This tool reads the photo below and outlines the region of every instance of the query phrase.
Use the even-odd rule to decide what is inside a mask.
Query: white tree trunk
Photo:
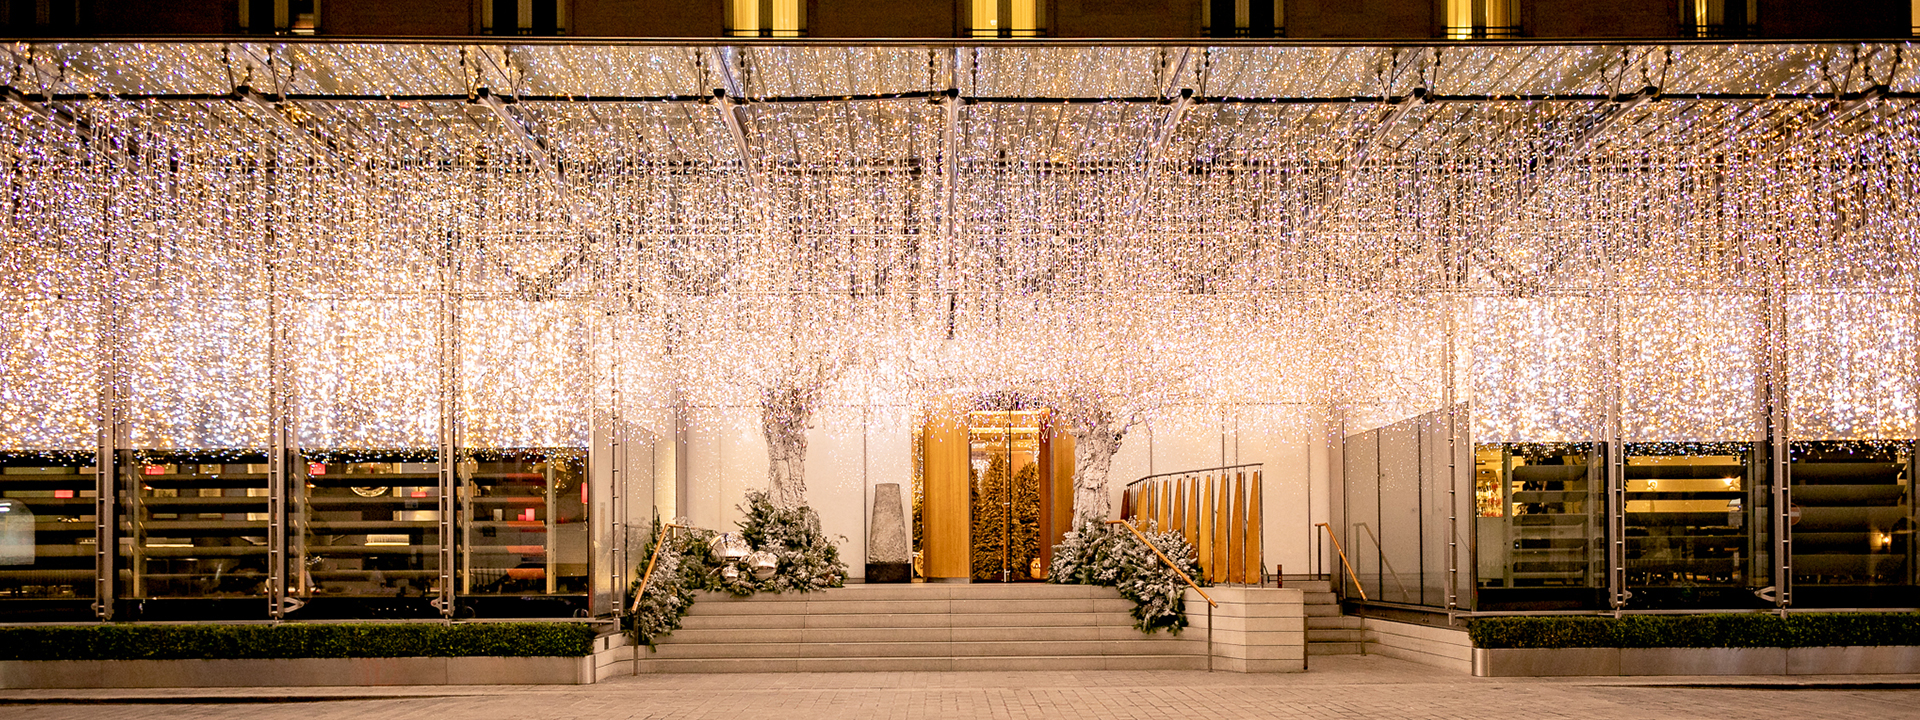
[[[761,399],[763,427],[769,458],[769,479],[768,490],[771,500],[776,507],[789,508],[805,505],[806,489],[804,471],[806,451],[806,433],[812,409],[804,391],[789,386],[764,390]]]
[[[1072,422],[1069,431],[1074,439],[1074,515],[1076,524],[1083,520],[1105,521],[1111,510],[1108,483],[1112,459],[1125,435],[1125,429],[1116,423],[1109,412],[1091,413],[1092,417]]]

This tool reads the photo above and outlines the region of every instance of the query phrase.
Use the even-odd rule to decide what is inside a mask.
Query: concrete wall
[[[1306,670],[1306,623],[1302,591],[1297,589],[1216,587],[1206,590],[1218,607],[1212,609],[1212,667],[1216,670],[1235,672],[1301,672]],[[1209,628],[1208,604],[1190,588],[1185,595],[1185,608],[1190,624],[1182,636],[1205,641]]]
[[[1463,629],[1443,628],[1364,617],[1362,621],[1364,652],[1370,655],[1379,655],[1467,673],[1473,672],[1474,650],[1467,632]]]

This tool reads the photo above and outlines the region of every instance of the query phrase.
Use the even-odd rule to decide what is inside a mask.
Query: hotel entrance
[[[919,457],[915,509],[916,574],[929,581],[1014,582],[1045,580],[1052,549],[1070,528],[1072,513],[1072,441],[1057,424],[1050,409],[1014,400],[992,400],[964,408],[931,413],[916,443]]]

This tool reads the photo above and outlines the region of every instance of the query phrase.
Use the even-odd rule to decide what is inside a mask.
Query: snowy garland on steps
[[[1176,635],[1188,624],[1184,610],[1183,599],[1186,583],[1153,553],[1156,547],[1191,578],[1202,578],[1194,549],[1179,532],[1157,532],[1151,523],[1141,531],[1153,545],[1144,543],[1123,527],[1084,518],[1075,529],[1066,533],[1061,544],[1055,546],[1048,578],[1052,583],[1112,586],[1136,605],[1132,613],[1139,630],[1150,634],[1163,628]]]
[[[660,522],[657,517],[642,556],[654,562],[652,576],[645,579],[646,564],[637,566],[630,595],[636,599],[626,620],[626,631],[637,641],[652,647],[657,639],[681,627],[681,621],[695,601],[694,590],[716,590],[744,598],[758,592],[808,592],[842,586],[847,572],[835,545],[822,533],[817,513],[807,506],[777,508],[765,491],[751,491],[739,508],[745,517],[737,524],[740,536],[752,551],[769,551],[778,561],[773,575],[761,580],[749,572],[728,573],[716,546],[720,536],[711,530],[685,529],[667,533],[657,560],[653,560],[654,544],[661,541]]]

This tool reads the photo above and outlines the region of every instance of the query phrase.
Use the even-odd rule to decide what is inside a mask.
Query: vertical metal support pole
[[[269,376],[267,398],[268,425],[267,490],[268,514],[267,540],[268,558],[266,591],[270,617],[279,620],[298,603],[289,603],[287,590],[288,522],[287,513],[289,484],[288,471],[293,450],[290,440],[290,413],[291,393],[285,308],[282,298],[280,248],[273,218],[268,216],[265,230],[267,237],[266,267],[267,359]],[[267,180],[270,194],[279,178],[277,169]]]
[[[1208,672],[1214,671],[1214,646],[1213,642],[1214,632],[1214,608],[1213,603],[1208,603],[1207,608],[1208,625],[1207,632],[1207,666]]]
[[[455,613],[454,592],[454,499],[456,491],[457,443],[456,408],[458,395],[458,304],[454,292],[456,267],[454,238],[447,237],[441,268],[440,308],[437,317],[439,384],[438,510],[439,576],[437,597],[431,603],[445,619],[451,619]]]
[[[1458,467],[1458,439],[1461,432],[1456,394],[1457,366],[1458,309],[1450,296],[1445,326],[1442,401],[1447,421],[1447,501],[1448,505],[1446,587],[1446,607],[1450,612],[1458,609]]]
[[[1773,584],[1775,609],[1783,614],[1791,604],[1792,580],[1792,532],[1789,514],[1791,508],[1789,423],[1786,344],[1786,300],[1784,292],[1785,247],[1776,252],[1773,282],[1768,291],[1766,325],[1763,337],[1766,344],[1767,436],[1769,443],[1768,479],[1773,484],[1771,516],[1773,535],[1774,573]]]
[[[622,396],[620,392],[620,368],[617,323],[609,320],[606,332],[609,346],[607,373],[607,388],[609,403],[607,435],[611,469],[608,480],[609,508],[612,531],[608,540],[613,544],[610,549],[613,614],[617,617],[626,614],[626,585],[623,581],[627,559],[628,515],[624,487],[625,474],[628,460],[628,446],[624,439],[625,430],[622,421]],[[603,319],[617,316],[602,314]]]
[[[1622,445],[1622,379],[1619,370],[1623,352],[1620,328],[1621,312],[1619,296],[1610,292],[1606,296],[1606,306],[1603,317],[1607,347],[1606,357],[1603,425],[1601,429],[1601,440],[1606,450],[1605,470],[1607,493],[1607,536],[1606,540],[1608,571],[1607,581],[1610,603],[1617,616],[1631,597],[1631,592],[1626,588],[1624,515],[1625,511],[1624,449]]]
[[[97,351],[99,355],[98,432],[95,468],[95,598],[93,609],[98,620],[111,621],[114,615],[117,544],[116,529],[117,469],[118,451],[122,444],[124,423],[120,403],[122,392],[120,376],[121,361],[117,336],[119,304],[111,298],[112,242],[103,238],[101,265],[95,298],[98,305]]]

